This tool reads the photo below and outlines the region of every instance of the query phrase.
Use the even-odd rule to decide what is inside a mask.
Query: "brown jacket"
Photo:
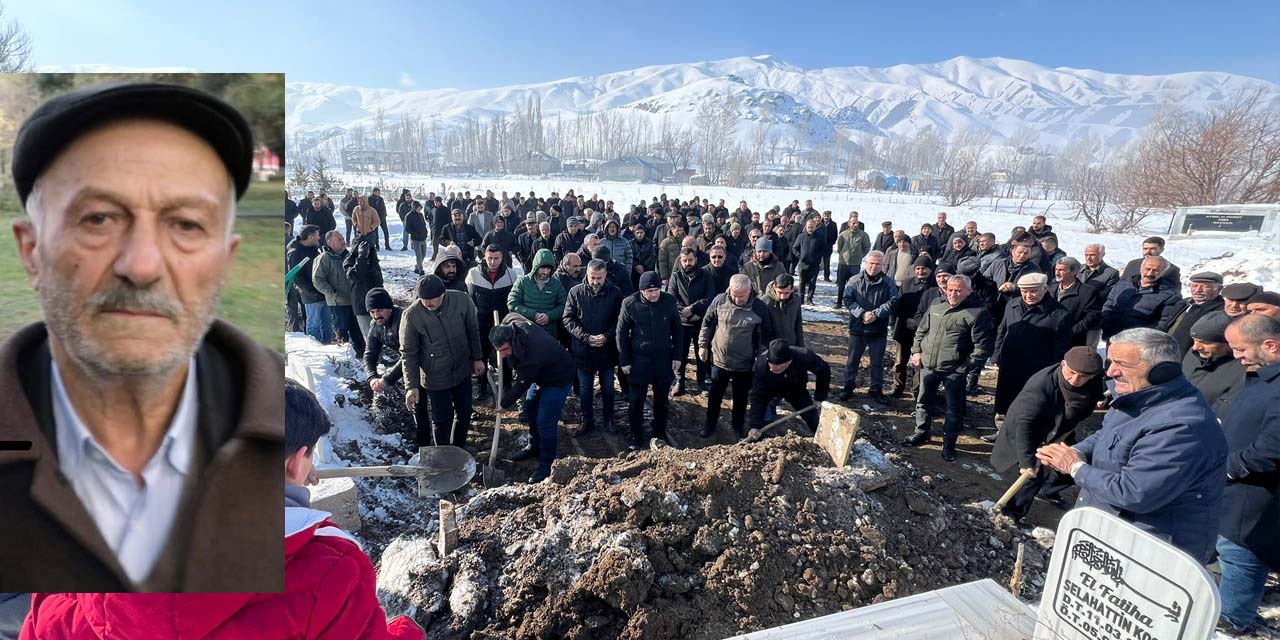
[[[473,362],[483,359],[476,307],[467,293],[446,289],[441,306],[435,311],[429,310],[416,300],[402,315],[400,330],[401,357],[406,390],[414,390],[420,387],[430,390],[450,389],[470,379],[473,373]]]
[[[360,236],[366,235],[377,229],[381,223],[380,217],[376,209],[371,206],[357,206],[353,209],[352,216],[352,222],[353,226],[358,232]]]
[[[145,583],[132,584],[73,489],[60,475],[50,386],[52,362],[44,323],[28,325],[0,344],[0,400],[6,408],[0,418],[0,441],[31,441],[29,451],[0,451],[0,592],[279,592],[283,590],[283,453],[283,358],[224,322],[215,320],[196,354],[198,398],[197,463],[181,501],[169,542]]]

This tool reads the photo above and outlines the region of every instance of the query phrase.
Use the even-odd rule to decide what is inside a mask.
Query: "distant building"
[[[1006,169],[998,169],[990,172],[990,178],[993,183],[1007,183],[1014,179],[1012,172]]]
[[[884,172],[872,169],[859,171],[855,175],[855,186],[861,189],[882,190],[886,188],[886,176]]]
[[[659,182],[663,176],[659,168],[644,159],[637,156],[626,156],[599,164],[599,179],[609,181],[632,182]]]
[[[341,159],[341,167],[343,171],[366,172],[422,172],[428,170],[428,162],[425,154],[418,151],[388,150],[379,150],[363,145],[349,145],[343,149]]]
[[[597,159],[585,158],[587,159],[573,159],[562,161],[560,171],[565,174],[571,175],[577,177],[594,177],[598,174],[601,161]]]
[[[698,173],[695,170],[686,168],[675,171],[672,176],[672,182],[679,184],[690,184],[690,179]]]
[[[530,151],[522,156],[507,160],[506,165],[508,173],[528,175],[543,175],[561,172],[562,164],[559,160],[548,154],[540,151]]]

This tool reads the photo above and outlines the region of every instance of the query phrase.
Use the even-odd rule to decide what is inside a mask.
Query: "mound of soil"
[[[550,482],[483,490],[459,508],[459,547],[442,559],[431,546],[432,532],[398,537],[382,552],[378,592],[389,613],[409,612],[427,629],[429,638],[720,638],[982,578],[1009,580],[1018,542],[1027,541],[1024,580],[1042,581],[1044,552],[1007,519],[973,507],[956,509],[933,497],[925,484],[905,476],[870,444],[860,440],[847,468],[833,468],[827,454],[809,439],[788,435],[749,445],[712,446],[688,451],[665,447],[605,460],[574,456],[556,461]]]

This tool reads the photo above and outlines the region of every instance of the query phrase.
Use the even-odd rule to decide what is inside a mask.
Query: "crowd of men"
[[[854,211],[841,224],[806,200],[761,212],[696,198],[683,202],[663,195],[617,210],[613,201],[573,194],[430,193],[420,202],[406,189],[397,200],[402,250],[414,249],[419,280],[411,307],[399,309],[383,286],[377,251],[391,248],[385,204],[376,188],[367,197],[348,190],[340,204],[348,228],[339,232],[328,196],[310,193],[285,211],[288,224],[302,217],[286,261],[294,277],[288,321],[320,341],[347,340],[362,355],[372,390],[385,394],[402,383],[405,401],[417,418],[419,444],[465,445],[473,402],[491,394],[489,372],[501,354],[502,410],[523,399],[521,413],[532,439],[514,458],[538,460],[532,483],[549,476],[566,398],[574,393],[582,410],[576,434],[614,428],[615,404],[626,403],[630,449],[644,448],[650,437],[668,441],[669,395],[706,394],[702,438],[715,435],[726,394],[730,396],[730,427],[737,438],[773,419],[782,399],[796,411],[827,399],[832,378],[828,362],[807,347],[801,305],[813,305],[819,276],[830,282],[835,263],[835,308],[847,314],[848,340],[840,401],[853,402],[867,356],[866,399],[884,406],[911,393],[916,428],[901,444],[915,448],[930,441],[932,419],[942,417],[941,457],[954,462],[971,395],[984,394],[979,375],[994,368],[994,424],[986,427],[996,469],[1034,476],[1004,510],[1014,518],[1025,517],[1037,497],[1067,508],[1062,492],[1073,484],[1082,488],[1078,503],[1101,507],[1149,529],[1207,563],[1216,552],[1223,569],[1224,623],[1238,630],[1251,624],[1269,569],[1277,568],[1280,415],[1272,401],[1280,391],[1280,294],[1205,271],[1190,275],[1184,299],[1180,269],[1163,257],[1164,239],[1152,236],[1122,269],[1107,264],[1104,245],[1087,244],[1079,259],[1067,253],[1043,215],[1013,229],[1004,242],[972,220],[955,230],[942,212],[914,236],[885,221],[873,240]],[[895,343],[889,393],[883,391],[888,343]],[[819,424],[816,410],[801,414],[810,430]],[[654,408],[646,425],[644,401]]]

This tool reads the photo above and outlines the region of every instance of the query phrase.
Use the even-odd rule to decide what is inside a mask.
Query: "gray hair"
[[[587,265],[588,272],[596,272],[607,271],[607,266],[606,262],[600,259],[592,259]]]
[[[1164,362],[1180,362],[1182,359],[1177,341],[1167,333],[1149,327],[1137,327],[1122,331],[1110,339],[1109,345],[1122,344],[1133,345],[1139,349],[1139,358],[1151,367]]]
[[[865,256],[868,258],[875,257],[879,257],[882,261],[885,257],[883,252],[879,250],[872,250]]]
[[[326,244],[332,237],[336,236],[339,237],[343,237],[343,233],[339,231],[335,230],[331,230],[325,233],[324,240],[325,238]]]
[[[1155,255],[1151,256],[1144,257],[1142,264],[1148,261],[1155,260],[1160,262],[1162,266],[1160,271],[1163,273],[1168,270],[1170,265],[1169,261],[1161,256]]]
[[[1106,250],[1104,245],[1099,243],[1089,243],[1091,244],[1086,244],[1085,249],[1086,251],[1091,248],[1096,248],[1100,256],[1105,256]]]
[[[960,282],[964,284],[966,288],[972,288],[972,280],[968,276],[961,274],[952,274],[948,279],[948,285],[952,282]]]
[[[562,258],[560,262],[560,266],[566,266],[570,263],[572,259],[577,259],[581,262],[581,257],[577,253],[573,252],[567,252]]]
[[[752,285],[750,278],[743,274],[736,274],[730,277],[727,291],[741,291],[745,289],[750,289]]]
[[[1058,260],[1056,264],[1060,264],[1068,268],[1071,273],[1078,273],[1081,268],[1081,264],[1077,259],[1070,257],[1063,257]]]

